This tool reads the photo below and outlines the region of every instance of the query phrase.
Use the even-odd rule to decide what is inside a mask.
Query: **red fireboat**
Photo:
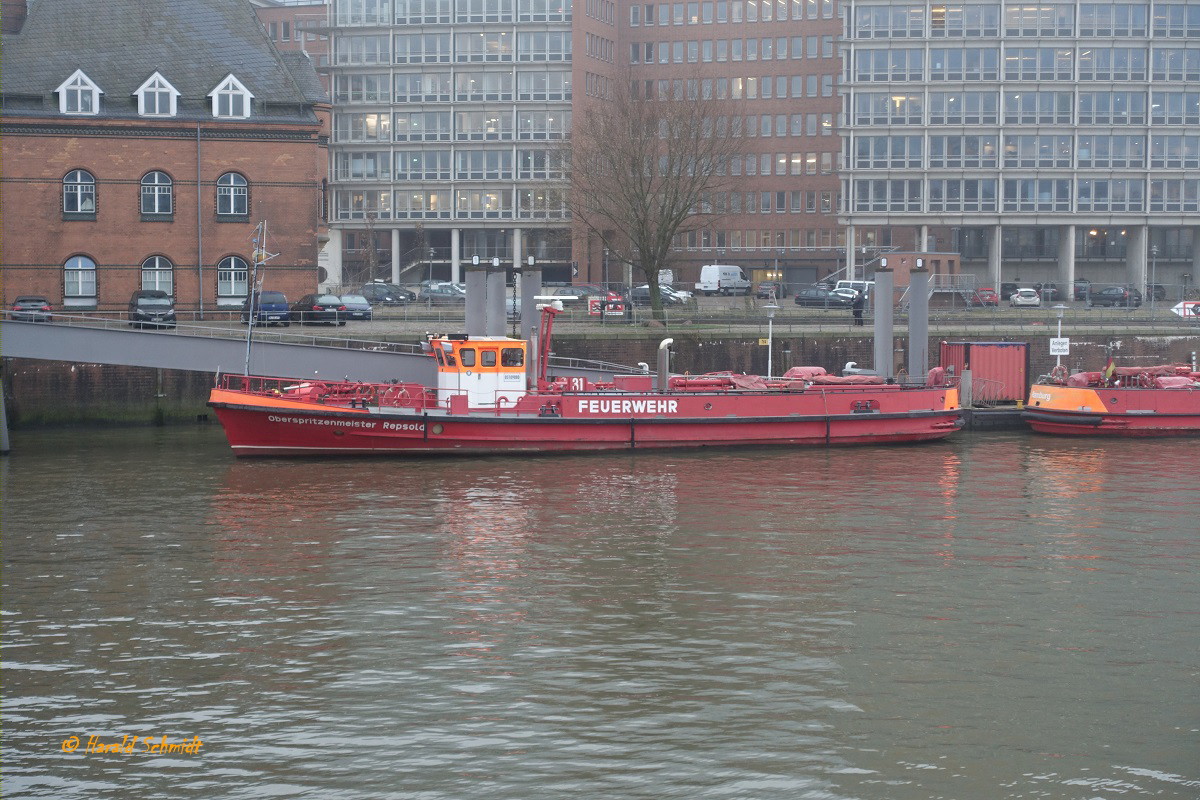
[[[236,375],[223,375],[208,399],[238,457],[264,456],[540,453],[732,446],[876,444],[942,439],[960,426],[957,380],[936,367],[922,385],[907,385],[868,375],[834,376],[819,367],[796,367],[777,378],[728,373],[669,377],[665,364],[670,338],[660,343],[658,374],[616,374],[611,381],[596,382],[580,377],[546,378],[553,320],[562,309],[558,303],[542,307],[534,387],[528,387],[526,340],[461,334],[429,335],[423,347],[437,365],[437,385],[287,379]]]
[[[1035,431],[1048,434],[1138,437],[1200,436],[1200,373],[1192,366],[1180,364],[1171,365],[1108,367],[1102,371],[1067,374],[1065,367],[1059,366],[1052,373],[1031,386],[1028,403],[1022,416]]]

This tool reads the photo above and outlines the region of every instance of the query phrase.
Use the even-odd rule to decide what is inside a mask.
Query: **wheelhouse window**
[[[151,256],[144,261],[141,266],[141,290],[161,290],[173,296],[173,263],[164,256]]]
[[[144,176],[141,180],[141,212],[144,222],[147,218],[156,219],[170,219],[173,215],[173,181],[166,173],[159,171],[152,171]]]
[[[253,94],[230,73],[209,95],[212,102],[212,115],[217,118],[249,118]]]
[[[231,172],[223,175],[217,180],[217,214],[219,218],[231,218],[243,222],[248,216],[248,182],[241,174]]]
[[[60,112],[64,114],[81,115],[95,115],[99,113],[99,106],[100,96],[103,92],[82,70],[78,70],[56,89],[59,96],[59,102]]]
[[[84,170],[73,170],[63,178],[63,213],[64,219],[95,219],[96,207],[96,183],[94,177],[88,172]]]
[[[69,258],[64,265],[64,305],[80,307],[94,307],[96,303],[97,292],[96,265],[92,259],[86,256],[79,255]]]
[[[138,98],[139,116],[161,116],[172,117],[176,116],[177,100],[180,93],[160,74],[156,72],[134,92]]]
[[[242,300],[246,297],[248,289],[248,264],[244,259],[238,256],[228,256],[219,262],[217,271],[218,277],[217,299],[219,305],[230,305]]]

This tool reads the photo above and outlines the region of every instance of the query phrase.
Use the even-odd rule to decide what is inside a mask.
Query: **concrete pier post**
[[[485,334],[489,336],[504,336],[506,320],[505,281],[505,268],[501,265],[490,267],[486,275],[486,291]]]
[[[466,331],[469,335],[477,336],[486,335],[486,308],[487,276],[486,267],[482,264],[474,265],[475,257],[473,257],[471,265],[467,267],[466,276],[466,292],[465,323]]]
[[[893,311],[894,307],[894,272],[889,268],[877,268],[874,275],[875,282],[872,299],[874,320],[874,356],[873,369],[878,376],[891,377],[894,373]]]
[[[539,317],[536,308],[537,302],[536,297],[542,292],[542,271],[534,266],[526,264],[521,273],[520,332],[522,338],[528,341],[532,338],[533,331],[538,327]]]
[[[929,318],[929,272],[926,268],[913,269],[910,274],[909,305],[909,355],[908,372],[911,377],[920,378],[923,383],[929,369],[928,336]]]

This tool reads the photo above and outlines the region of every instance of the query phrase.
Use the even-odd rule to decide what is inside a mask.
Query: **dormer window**
[[[253,96],[245,86],[230,73],[209,95],[212,101],[212,108],[213,116],[217,118],[248,118],[250,114],[250,107]]]
[[[139,116],[167,116],[172,117],[176,115],[177,99],[180,94],[166,79],[156,72],[133,93],[138,97]]]
[[[102,91],[82,70],[78,70],[56,89],[59,96],[60,112],[64,114],[87,115],[97,115],[99,111],[99,102]]]

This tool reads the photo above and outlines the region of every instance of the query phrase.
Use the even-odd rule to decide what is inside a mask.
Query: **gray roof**
[[[208,94],[231,72],[254,96],[256,117],[265,107],[266,115],[312,119],[310,82],[319,86],[312,64],[282,57],[267,36],[248,0],[41,0],[30,5],[28,19],[19,35],[4,37],[0,85],[10,112],[37,113],[39,103],[13,103],[14,96],[42,99],[40,110],[57,114],[56,88],[80,68],[104,92],[100,116],[136,116],[136,99],[131,96],[156,70],[181,93],[179,100],[180,117],[210,117]],[[299,82],[291,67],[303,70]]]

